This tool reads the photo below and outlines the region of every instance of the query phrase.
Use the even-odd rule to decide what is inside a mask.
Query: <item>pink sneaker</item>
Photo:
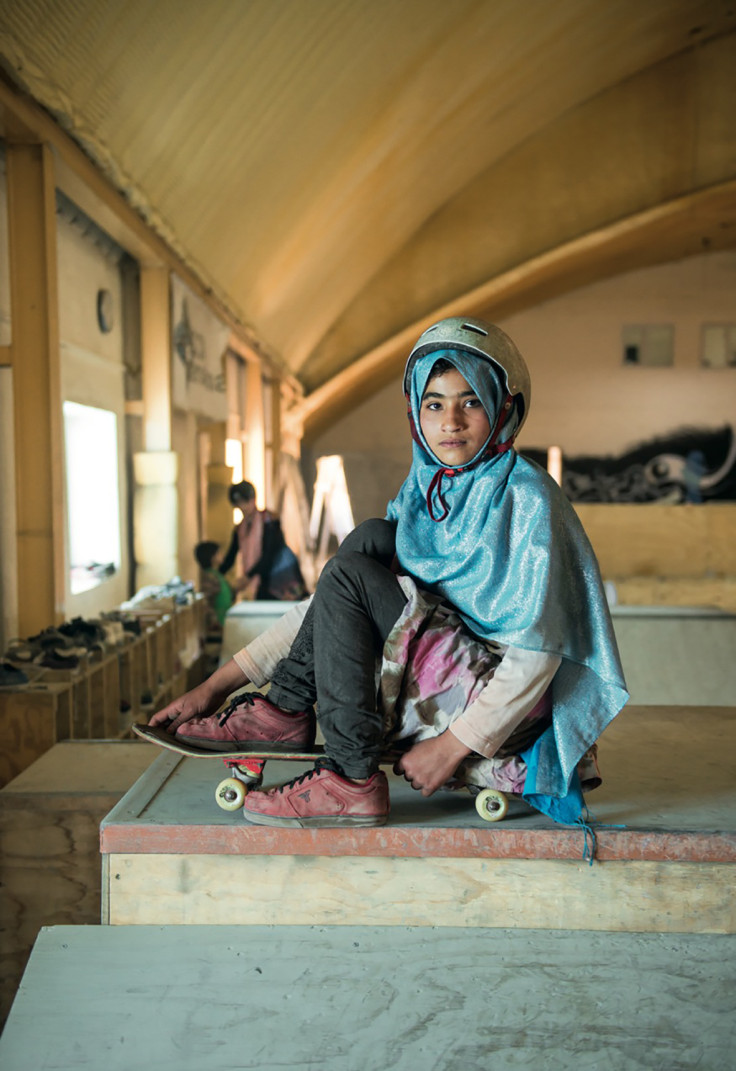
[[[194,718],[183,724],[175,734],[175,739],[209,750],[219,751],[256,749],[265,743],[278,746],[279,750],[310,750],[314,744],[316,729],[316,720],[313,710],[291,713],[283,711],[258,692],[245,692],[235,697],[223,713]]]
[[[318,762],[314,768],[284,785],[265,791],[249,791],[244,800],[244,817],[251,823],[273,826],[326,827],[343,826],[372,826],[385,824],[389,813],[389,795],[387,778],[382,771],[377,772],[364,784],[356,784]]]

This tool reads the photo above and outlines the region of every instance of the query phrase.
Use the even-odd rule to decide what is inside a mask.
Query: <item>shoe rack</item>
[[[160,610],[153,607],[125,612],[139,622],[139,632],[126,632],[121,642],[81,657],[75,669],[44,669],[40,676],[25,685],[0,688],[0,787],[4,786],[58,742],[66,740],[121,740],[129,737],[132,723],[146,721],[151,714],[204,679],[206,662],[204,652],[206,599],[200,594],[193,595],[190,602]]]

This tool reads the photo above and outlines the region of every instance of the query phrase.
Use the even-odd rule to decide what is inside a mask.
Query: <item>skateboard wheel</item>
[[[246,793],[246,786],[236,778],[227,778],[218,784],[215,796],[218,806],[225,811],[234,811],[238,809],[243,805]]]
[[[478,813],[485,821],[496,822],[502,820],[506,815],[508,808],[508,800],[504,793],[495,789],[487,788],[481,790],[475,798],[475,805]]]

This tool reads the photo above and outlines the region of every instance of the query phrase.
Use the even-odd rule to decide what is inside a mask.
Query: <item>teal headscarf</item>
[[[490,361],[462,350],[438,350],[419,357],[412,365],[408,399],[415,432],[412,467],[396,498],[388,504],[387,519],[397,522],[396,543],[399,564],[424,589],[439,593],[456,608],[470,630],[479,638],[560,656],[562,661],[552,684],[552,725],[524,757],[528,765],[525,799],[560,821],[575,821],[583,808],[575,770],[580,759],[628,699],[612,625],[596,559],[578,517],[557,484],[538,466],[508,448],[487,458],[485,446],[470,464],[452,474],[430,450],[420,428],[421,400],[435,362],[444,357],[458,370],[481,400],[492,428],[506,393]],[[514,437],[514,416],[497,437],[502,445]]]

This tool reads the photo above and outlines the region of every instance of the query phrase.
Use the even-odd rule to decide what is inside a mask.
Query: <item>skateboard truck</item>
[[[235,811],[242,806],[246,795],[249,789],[258,788],[263,782],[263,770],[266,764],[266,760],[260,759],[237,760],[224,758],[223,763],[230,772],[230,776],[220,782],[217,787],[215,795],[216,802],[221,809],[228,811]]]

